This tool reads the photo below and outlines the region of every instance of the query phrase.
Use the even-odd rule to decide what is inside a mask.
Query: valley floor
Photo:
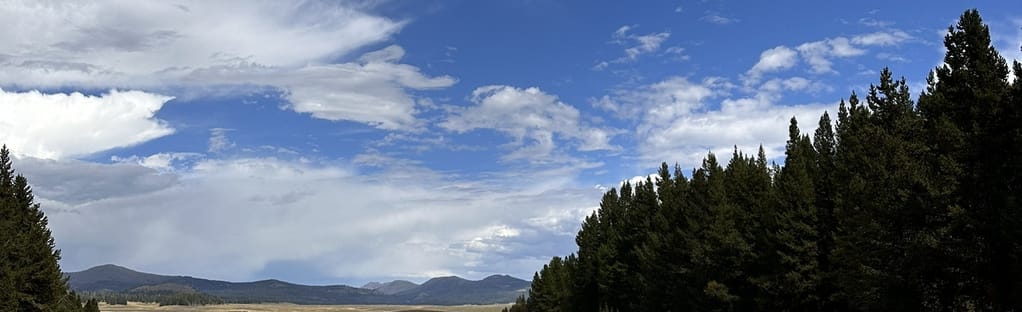
[[[148,312],[153,311],[176,312],[274,312],[385,312],[496,312],[507,306],[502,304],[494,305],[433,306],[419,305],[307,305],[283,304],[233,304],[198,306],[159,306],[155,304],[149,304],[130,302],[128,305],[112,305],[100,304],[100,310],[104,312]]]

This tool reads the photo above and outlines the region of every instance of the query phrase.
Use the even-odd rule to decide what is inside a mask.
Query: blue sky
[[[806,132],[814,130],[817,117],[854,91],[863,94],[885,65],[907,80],[917,94],[928,71],[941,63],[943,33],[965,9],[977,7],[990,27],[995,45],[1008,60],[1022,58],[1022,14],[1011,0],[967,3],[862,1],[851,5],[811,2],[651,1],[521,1],[205,2],[200,1],[63,3],[12,1],[0,7],[0,17],[10,25],[0,38],[0,137],[17,155],[15,167],[32,182],[64,256],[61,266],[70,272],[110,262],[146,271],[234,280],[276,279],[313,284],[358,283],[399,278],[417,281],[445,274],[476,278],[505,273],[527,278],[552,256],[571,253],[580,220],[595,209],[602,192],[624,180],[645,176],[664,161],[691,169],[710,151],[727,158],[735,146],[752,153],[760,144],[774,160],[782,155],[788,119],[796,115]]]

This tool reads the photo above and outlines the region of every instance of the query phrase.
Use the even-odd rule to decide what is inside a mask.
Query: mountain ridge
[[[374,290],[388,295],[396,294],[404,291],[410,289],[420,286],[421,285],[405,280],[394,280],[389,282],[372,282],[368,283],[361,287],[361,288]]]
[[[493,275],[474,281],[455,276],[435,277],[420,285],[404,280],[396,280],[384,283],[374,282],[361,287],[354,287],[346,285],[327,285],[323,286],[305,285],[274,279],[244,282],[232,282],[184,276],[163,275],[141,272],[113,264],[104,264],[81,271],[64,273],[72,289],[81,292],[129,293],[133,291],[157,289],[164,291],[198,292],[218,297],[230,302],[286,302],[298,304],[442,304],[446,305],[508,303],[524,293],[531,282],[504,275]]]

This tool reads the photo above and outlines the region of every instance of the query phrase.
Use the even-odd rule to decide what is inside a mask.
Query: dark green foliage
[[[966,11],[944,39],[947,52],[943,65],[932,72],[927,89],[914,104],[905,79],[895,79],[887,68],[861,101],[855,92],[839,106],[836,123],[824,112],[812,137],[801,132],[794,117],[791,121],[783,166],[768,166],[762,148],[756,158],[736,150],[725,167],[711,153],[687,179],[676,167],[673,174],[664,162],[656,178],[606,192],[598,211],[584,221],[576,239],[579,247],[577,261],[555,258],[536,275],[531,297],[519,305],[536,311],[1022,311],[1022,192],[1022,64],[1012,63],[1016,78],[1009,79],[1008,65],[991,45],[989,32],[975,10]]]
[[[931,74],[927,90],[920,96],[919,103],[926,131],[936,134],[925,143],[933,150],[929,168],[937,178],[934,182],[934,204],[945,211],[946,221],[941,230],[948,234],[939,243],[945,266],[944,272],[949,282],[936,289],[943,300],[939,304],[958,307],[992,304],[995,309],[1020,306],[1022,294],[1020,287],[1020,231],[1019,170],[1017,157],[1019,150],[1019,101],[1010,93],[1018,88],[1018,81],[1011,87],[1008,82],[1008,65],[991,44],[988,29],[974,9],[962,15],[957,25],[950,27],[945,40],[947,51],[943,65]]]
[[[0,311],[79,311],[82,307],[79,298],[68,291],[58,263],[61,254],[56,249],[51,233],[47,226],[47,219],[40,207],[34,200],[31,188],[23,176],[15,175],[9,151],[5,145],[0,151]]]
[[[529,294],[529,300],[528,305],[531,310],[542,311],[549,311],[564,310],[569,311],[573,309],[573,302],[571,302],[573,285],[572,277],[577,265],[577,259],[573,254],[565,258],[554,257],[548,265],[545,265],[543,269],[535,274]]]
[[[817,156],[808,136],[800,134],[796,119],[792,118],[789,130],[789,139],[787,143],[785,165],[777,175],[775,184],[776,200],[776,224],[772,225],[775,231],[770,231],[775,237],[776,245],[766,250],[775,250],[778,258],[767,270],[773,268],[777,271],[767,275],[775,278],[767,289],[771,295],[765,303],[780,309],[785,307],[797,310],[810,310],[819,306],[818,289],[820,279],[819,262],[819,243],[818,213],[815,200],[816,194],[813,177],[815,173]]]
[[[111,305],[126,305],[129,301],[134,302],[155,303],[161,306],[172,305],[194,306],[199,305],[224,304],[228,301],[216,296],[195,292],[179,292],[163,291],[141,292],[137,291],[131,292],[119,292],[105,291],[91,292],[87,291],[82,293],[82,297],[89,299],[86,302],[86,309],[89,302],[105,302]],[[229,302],[246,303],[250,301],[240,300],[235,300]]]
[[[512,306],[503,308],[502,311],[505,312],[526,312],[529,310],[527,301],[524,296],[519,296],[516,300]]]
[[[98,301],[95,299],[90,299],[85,303],[83,311],[86,312],[100,312],[99,306],[98,305]]]

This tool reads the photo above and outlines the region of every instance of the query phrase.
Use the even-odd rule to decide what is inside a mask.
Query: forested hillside
[[[712,153],[688,176],[664,163],[657,178],[607,191],[598,210],[584,221],[576,238],[578,253],[556,257],[535,274],[529,298],[520,300],[510,311],[929,311],[1022,310],[1022,162],[1022,88],[1020,63],[1012,63],[1013,71],[991,44],[989,31],[976,10],[966,11],[945,37],[945,62],[929,74],[927,87],[914,103],[905,78],[897,79],[885,68],[863,98],[853,92],[838,108],[835,122],[824,112],[814,134],[802,133],[795,118],[791,120],[783,167],[769,163],[762,149],[755,156],[736,150],[727,164],[720,163]]]

